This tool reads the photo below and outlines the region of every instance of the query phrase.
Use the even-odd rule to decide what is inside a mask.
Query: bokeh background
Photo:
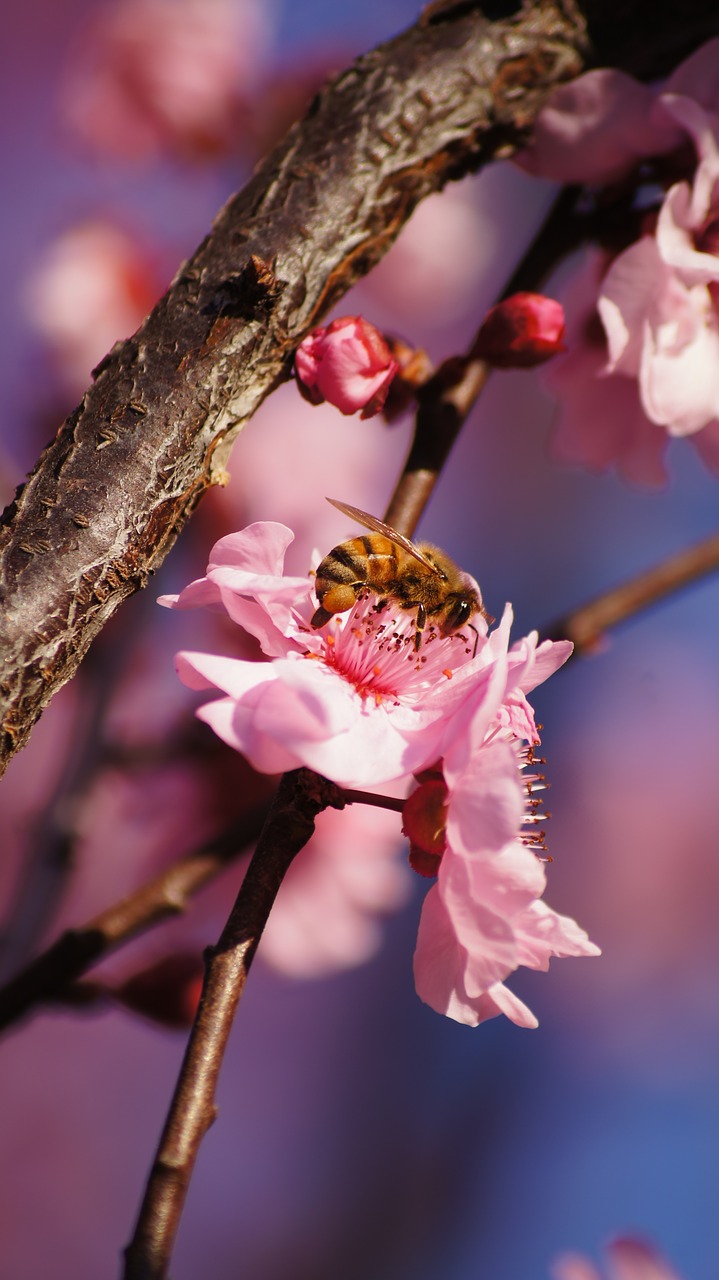
[[[549,975],[521,973],[510,983],[541,1019],[537,1032],[521,1031],[500,1018],[473,1031],[431,1013],[413,994],[411,960],[423,885],[404,868],[399,844],[375,911],[359,911],[357,952],[373,953],[362,965],[298,980],[257,959],[220,1081],[218,1121],[203,1144],[177,1244],[172,1276],[267,1280],[540,1280],[562,1250],[596,1253],[607,1236],[630,1229],[653,1238],[688,1280],[719,1276],[715,1222],[719,1169],[716,755],[718,585],[709,580],[617,630],[600,653],[576,662],[536,693],[552,789],[548,902],[578,920],[604,949],[601,959],[555,962]],[[206,231],[214,214],[319,78],[415,19],[412,0],[232,0],[229,81],[238,87],[230,119],[192,137],[155,118],[140,147],[107,87],[110,70],[95,53],[118,0],[28,0],[4,13],[0,46],[0,226],[0,486],[6,499],[88,381],[93,362],[133,327]],[[175,684],[171,653],[182,645],[208,646],[207,619],[162,613],[153,600],[201,571],[214,537],[253,518],[279,519],[297,530],[294,571],[346,533],[345,522],[321,501],[327,492],[370,510],[382,510],[408,443],[408,424],[364,423],[305,405],[290,384],[269,399],[234,449],[230,488],[208,499],[152,589],[124,609],[78,679],[58,697],[0,787],[5,959],[98,911],[223,824],[236,805],[240,765],[201,736],[184,755],[166,746],[193,736],[190,696]],[[0,1044],[0,1274],[16,1280],[101,1278],[116,1275],[183,1051],[184,1036],[110,1004],[92,1013],[40,1012]],[[649,492],[555,464],[547,447],[556,408],[535,372],[496,373],[454,452],[421,529],[478,576],[492,613],[513,601],[519,635],[715,530],[717,487],[689,448],[673,445],[667,489]],[[376,274],[340,305],[420,344],[437,360],[463,347],[538,224],[552,191],[505,166],[468,180],[424,204]],[[176,946],[200,948],[217,937],[241,873],[236,867],[199,898],[191,913],[118,957],[103,970],[113,983]],[[180,55],[165,73],[179,106],[207,91]],[[324,838],[335,854],[362,858],[375,837],[334,828]],[[214,50],[206,74],[215,86],[226,69]],[[142,29],[142,3],[137,0],[129,29]],[[336,922],[320,915],[315,933],[332,932]]]

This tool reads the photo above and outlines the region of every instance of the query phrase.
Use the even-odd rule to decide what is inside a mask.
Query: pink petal
[[[681,1280],[677,1273],[666,1261],[651,1243],[636,1238],[625,1237],[614,1240],[609,1246],[612,1280]]]
[[[667,81],[664,92],[668,94],[679,94],[693,99],[710,113],[719,114],[719,37],[714,37],[696,50],[676,68]]]
[[[536,121],[532,146],[515,159],[528,172],[562,182],[602,184],[615,180],[634,167],[641,157],[668,152],[682,142],[682,131],[665,113],[653,110],[654,92],[622,72],[609,69],[598,69],[586,73],[570,83],[555,90]]]
[[[516,753],[513,747],[503,742],[497,742],[474,753],[464,770],[459,775],[448,767],[450,756],[445,759],[445,777],[450,788],[450,800],[447,823],[447,840],[454,850],[467,856],[497,852],[514,839],[524,815],[524,801]]]
[[[704,324],[698,315],[693,338],[687,342],[685,334],[676,335],[676,327],[669,323],[657,327],[647,334],[640,373],[640,388],[645,411],[651,420],[664,426],[673,435],[685,435],[697,431],[719,416],[719,334],[710,316]],[[677,325],[687,316],[685,312],[678,317]]]

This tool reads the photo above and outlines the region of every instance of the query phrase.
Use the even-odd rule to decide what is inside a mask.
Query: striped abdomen
[[[397,582],[398,566],[398,549],[392,541],[380,534],[370,534],[349,540],[335,547],[321,562],[316,572],[315,589],[320,606],[312,617],[312,626],[321,628],[333,615],[349,609],[366,588],[381,594],[392,594]]]

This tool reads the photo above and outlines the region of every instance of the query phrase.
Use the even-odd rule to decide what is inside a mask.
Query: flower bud
[[[410,864],[417,873],[424,876],[433,876],[438,873],[440,861],[446,846],[447,787],[443,779],[432,777],[422,783],[407,799],[404,805],[402,831],[410,840]]]
[[[327,401],[347,415],[361,411],[361,418],[372,417],[382,409],[390,383],[398,367],[383,336],[374,326],[362,317],[350,316],[334,320],[325,328],[314,329],[298,347],[295,358],[295,371],[300,392],[312,403],[317,404]]]
[[[166,1027],[180,1029],[191,1025],[198,1007],[202,986],[204,968],[201,955],[189,952],[174,952],[164,957],[133,975],[112,992],[113,999],[130,1010]]]
[[[557,301],[539,294],[519,292],[502,301],[488,311],[473,348],[473,354],[500,368],[528,368],[544,362],[564,349],[565,320],[562,305]]]

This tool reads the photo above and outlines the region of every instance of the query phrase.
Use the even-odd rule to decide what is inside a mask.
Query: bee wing
[[[373,531],[380,533],[399,546],[437,576],[444,577],[442,571],[423,554],[418,547],[407,538],[389,525],[368,513],[338,500],[327,498],[328,502],[350,518]]]

